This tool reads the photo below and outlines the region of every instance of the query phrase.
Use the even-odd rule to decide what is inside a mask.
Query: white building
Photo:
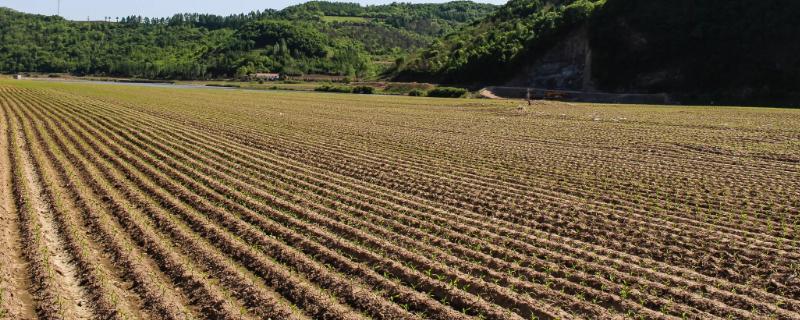
[[[261,80],[275,81],[281,79],[281,75],[278,73],[256,73],[250,76],[254,79]]]

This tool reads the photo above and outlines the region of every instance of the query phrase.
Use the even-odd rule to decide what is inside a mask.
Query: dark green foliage
[[[361,17],[374,19],[397,29],[407,30],[417,34],[429,36],[442,36],[455,30],[462,24],[484,17],[497,7],[487,4],[476,3],[469,1],[456,1],[440,4],[416,4],[397,2],[385,5],[362,6],[356,3],[350,3],[315,1],[311,1],[302,4],[284,9],[278,14],[288,18],[319,19],[323,16]]]
[[[201,27],[210,30],[225,29],[238,29],[248,22],[271,18],[276,16],[277,11],[270,9],[263,11],[255,11],[245,14],[239,14],[227,16],[221,16],[209,14],[199,14],[195,13],[177,14],[169,18],[144,18],[140,16],[132,16],[124,17],[118,22],[130,25],[153,24],[166,24],[172,26],[182,26]]]
[[[314,89],[314,91],[323,92],[347,93],[364,94],[372,94],[375,92],[375,88],[370,86],[354,86],[356,87],[347,86],[323,85],[318,87]]]
[[[411,92],[416,90],[420,91],[423,95],[428,90],[434,88],[434,86],[427,83],[422,83],[407,82],[403,83],[388,83],[384,86],[382,90],[384,93],[391,94],[405,95]]]
[[[353,87],[345,86],[324,85],[318,87],[314,89],[314,91],[323,92],[348,93],[352,93],[353,91]]]
[[[432,38],[421,35],[407,30],[399,29],[380,23],[369,22],[371,23],[336,23],[323,28],[323,32],[332,37],[352,39],[361,44],[368,53],[374,55],[395,55],[406,54],[407,51],[423,47],[432,41]]]
[[[421,78],[447,82],[464,83],[500,81],[509,77],[519,70],[520,65],[541,53],[541,49],[553,44],[562,36],[587,20],[598,6],[602,6],[603,0],[546,1],[534,0],[512,0],[487,18],[477,23],[472,24],[436,42],[412,59],[397,66],[402,80]]]
[[[647,1],[625,0],[609,0],[592,22],[592,44],[595,55],[595,76],[604,89],[611,90],[633,89],[657,92],[661,91],[705,95],[705,99],[719,98],[732,102],[742,99],[757,101],[785,99],[790,93],[800,91],[800,25],[796,16],[800,10],[800,2],[791,0],[708,0],[700,2],[688,0],[657,0]]]
[[[427,96],[432,97],[455,98],[460,98],[465,96],[468,92],[467,90],[462,88],[442,87],[438,87],[427,92]]]
[[[426,94],[426,92],[422,90],[418,89],[413,89],[407,94],[410,96],[425,96]]]
[[[265,48],[272,47],[275,55],[285,54],[297,57],[303,56],[314,57],[322,57],[326,55],[326,40],[323,34],[296,21],[266,20],[262,20],[246,24],[243,28],[239,29],[237,33],[238,40],[242,41],[245,45],[244,49]]]
[[[47,17],[23,14],[10,10],[0,8],[0,71],[13,72],[33,71],[44,72],[66,72],[78,74],[99,74],[122,75],[150,78],[197,78],[205,76],[207,65],[202,61],[192,60],[193,53],[207,46],[213,46],[225,33],[213,32],[179,26],[171,27],[164,25],[145,25],[134,27],[125,24],[105,23],[70,22],[56,17]]]
[[[352,88],[352,93],[361,94],[372,94],[375,92],[375,88],[370,86],[357,86]]]
[[[797,21],[800,2],[791,0],[712,0],[704,1],[682,0],[512,0],[488,17],[434,43],[410,59],[398,59],[397,70],[400,80],[420,79],[467,84],[494,84],[503,83],[518,75],[522,67],[541,56],[561,39],[581,27],[588,29],[592,56],[592,80],[598,89],[617,92],[673,92],[680,101],[702,103],[780,103],[796,101],[800,95],[800,25]]]
[[[225,17],[201,14],[181,14],[168,18],[145,18],[134,16],[123,18],[118,22],[82,22],[68,21],[61,18],[19,13],[10,9],[0,8],[0,72],[33,72],[120,76],[154,79],[199,79],[223,77],[246,78],[249,74],[263,72],[278,72],[289,75],[318,74],[342,75],[357,79],[376,74],[389,61],[429,43],[443,30],[455,28],[470,19],[481,17],[493,10],[495,6],[466,3],[457,4],[419,5],[399,4],[363,7],[353,4],[312,2],[278,11],[269,10]],[[348,22],[326,23],[322,19],[325,14],[369,18]],[[420,28],[423,20],[437,21],[435,28]],[[388,21],[400,17],[408,18],[405,24]],[[468,10],[461,14],[453,13],[458,8]]]

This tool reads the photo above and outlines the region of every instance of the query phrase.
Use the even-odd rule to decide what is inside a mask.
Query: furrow
[[[227,244],[226,250],[237,250],[232,253],[236,259],[250,259],[250,267],[263,276],[272,272],[271,278],[282,276],[284,280],[270,281],[271,285],[276,285],[286,288],[291,288],[297,285],[292,281],[287,281],[291,276],[274,267],[267,267],[272,263],[264,259],[254,258],[251,248],[243,244],[235,245],[236,241],[234,237],[227,236],[219,232],[215,227],[196,219],[200,216],[184,205],[171,201],[164,191],[159,190],[153,185],[149,185],[145,180],[150,179],[120,166],[120,169],[126,172],[126,178],[132,180],[147,193],[156,198],[150,201],[137,196],[128,196],[134,199],[149,216],[157,221],[157,224],[180,243],[193,246],[186,252],[202,252],[209,261],[203,261],[212,265],[214,269],[223,268],[217,273],[235,275],[239,272],[229,268],[223,257],[218,254],[208,250],[206,245],[191,245],[192,243],[203,242],[196,236],[189,235],[178,221],[170,218],[166,214],[159,206],[182,212],[182,219],[195,219],[191,224],[191,228],[209,228],[205,232],[217,232],[214,234],[204,234],[204,236],[215,241],[219,241],[220,245]],[[332,312],[337,310],[335,306],[326,307],[322,304],[312,304],[307,302],[307,307],[315,309],[317,315],[337,318],[348,313],[343,310],[338,310],[340,313]],[[322,296],[315,297],[310,288],[303,289],[302,284],[294,294],[310,294],[308,298],[324,301]],[[252,287],[252,284],[247,283],[246,278],[240,276],[239,280],[230,281],[238,281],[240,286]],[[95,149],[106,158],[116,158],[102,150]],[[99,148],[94,142],[86,141],[94,148]],[[121,152],[125,158],[123,150],[112,147],[116,152]],[[78,132],[82,139],[86,137],[83,133]],[[257,294],[249,298],[253,299],[260,296]],[[119,165],[115,160],[111,160],[115,165]],[[253,263],[257,263],[259,267],[254,267]],[[261,305],[253,303],[254,306]]]
[[[144,307],[149,309],[153,314],[153,318],[182,319],[196,318],[190,311],[186,310],[177,297],[182,296],[168,284],[169,280],[159,273],[150,259],[141,253],[137,247],[124,234],[113,220],[109,219],[107,212],[97,213],[104,211],[98,204],[100,200],[96,198],[85,198],[94,193],[85,184],[85,177],[81,176],[71,168],[64,165],[67,161],[62,159],[64,150],[55,147],[44,149],[45,155],[54,167],[57,185],[67,188],[64,192],[74,199],[73,204],[80,213],[83,222],[91,234],[95,235],[94,240],[101,244],[117,265],[117,272],[122,274],[121,278],[131,282],[131,290],[137,293],[143,301]],[[40,129],[36,133],[37,139],[51,146],[55,144],[49,136],[44,136]],[[67,154],[73,164],[79,163],[71,154]]]
[[[192,263],[190,259],[175,252],[175,244],[164,239],[152,230],[153,226],[135,210],[136,206],[126,202],[128,198],[115,190],[103,189],[97,181],[104,181],[99,178],[102,174],[111,175],[108,169],[93,168],[103,161],[93,162],[89,160],[90,168],[82,173],[93,178],[90,183],[94,191],[99,194],[104,206],[115,215],[117,220],[153,260],[158,264],[160,269],[169,275],[191,298],[190,303],[199,305],[200,313],[207,317],[222,319],[239,319],[244,317],[243,309],[230,302],[228,296],[210,283],[208,275]],[[71,145],[78,148],[78,154],[88,155],[85,151],[79,148],[80,144],[74,140],[70,140]],[[51,133],[63,151],[66,147],[65,142],[60,140],[61,137]],[[103,185],[119,186],[119,182],[106,180]]]
[[[11,147],[13,136],[6,108],[11,108],[6,99],[0,98],[0,113],[2,117],[0,125],[0,188],[5,191],[0,192],[0,258],[3,262],[0,266],[0,318],[31,319],[35,318],[35,309],[30,290],[31,285],[26,274],[26,261],[24,257],[22,239],[20,233],[20,222],[19,217],[14,210],[15,204],[12,190],[14,189],[12,179],[13,172]],[[0,87],[0,97],[7,95],[9,90],[5,87]]]
[[[25,152],[26,142],[18,122],[14,120],[14,125],[9,124],[9,130],[12,134],[12,141],[9,145],[11,155],[12,181],[12,192],[15,202],[14,208],[19,215],[21,236],[23,241],[23,252],[28,263],[29,280],[33,285],[33,294],[36,304],[37,315],[42,318],[57,319],[75,318],[87,319],[92,316],[85,299],[83,290],[75,278],[74,268],[68,260],[68,256],[61,248],[56,230],[42,215],[47,214],[47,207],[42,198],[38,183],[38,178],[31,167],[29,157]],[[7,123],[11,122],[7,117]]]
[[[16,119],[22,124],[27,143],[24,152],[29,155],[30,164],[32,171],[37,173],[35,177],[41,184],[38,191],[41,195],[41,200],[45,210],[52,213],[50,224],[54,231],[58,233],[60,249],[64,251],[64,256],[72,266],[62,269],[65,277],[75,277],[64,284],[75,286],[80,285],[80,288],[71,288],[70,293],[79,295],[78,302],[78,306],[86,308],[85,313],[72,315],[77,318],[88,317],[89,305],[96,316],[105,319],[125,319],[133,317],[141,317],[136,306],[131,303],[122,290],[118,287],[119,281],[110,270],[110,263],[99,253],[95,243],[91,241],[84,230],[78,226],[75,220],[75,207],[62,197],[63,191],[59,186],[52,183],[55,179],[52,168],[44,162],[42,141],[33,134],[31,126],[37,122],[27,118],[23,119],[17,114]]]

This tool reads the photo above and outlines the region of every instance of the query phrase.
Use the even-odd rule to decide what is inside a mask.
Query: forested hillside
[[[557,42],[571,30],[585,23],[595,10],[603,4],[605,0],[567,0],[555,1],[533,0],[512,0],[483,20],[472,24],[437,41],[400,65],[401,77],[435,79],[439,81],[463,83],[478,82],[491,83],[508,79],[516,73],[521,65]]]
[[[395,4],[365,7],[357,4],[320,2],[314,1],[277,11],[269,10],[224,17],[204,14],[182,14],[167,18],[155,18],[132,16],[97,22],[69,21],[61,18],[21,13],[0,7],[0,72],[25,72],[66,73],[172,79],[188,79],[240,76],[257,72],[278,72],[290,74],[320,73],[363,77],[381,72],[380,67],[432,42],[435,38],[456,30],[463,24],[485,16],[494,10],[495,6],[462,1],[443,4]]]
[[[699,2],[690,0],[512,0],[492,15],[443,38],[398,65],[399,77],[467,84],[502,84],[521,77],[520,71],[541,70],[527,66],[541,64],[542,57],[548,54],[551,63],[554,48],[573,37],[578,30],[584,30],[589,64],[586,75],[591,77],[592,89],[616,92],[665,92],[679,94],[687,100],[700,102],[781,101],[797,95],[800,79],[800,26],[795,19],[800,9],[800,2],[789,0],[711,0]],[[536,75],[521,75],[532,79]]]
[[[800,89],[800,25],[797,18],[800,11],[800,2],[791,0],[707,0],[699,2],[690,0],[656,0],[646,1],[624,0],[608,0],[605,6],[598,11],[591,23],[591,41],[594,52],[594,77],[603,90],[640,90],[685,93],[698,102],[720,101],[727,102],[749,101],[780,102],[798,101]]]

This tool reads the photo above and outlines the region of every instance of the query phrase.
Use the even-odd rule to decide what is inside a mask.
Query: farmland
[[[511,101],[373,96],[296,92],[181,89],[27,81],[0,81],[0,184],[2,188],[0,314],[11,318],[238,319],[607,319],[800,319],[800,110],[746,108],[600,105],[538,102],[530,106]]]

